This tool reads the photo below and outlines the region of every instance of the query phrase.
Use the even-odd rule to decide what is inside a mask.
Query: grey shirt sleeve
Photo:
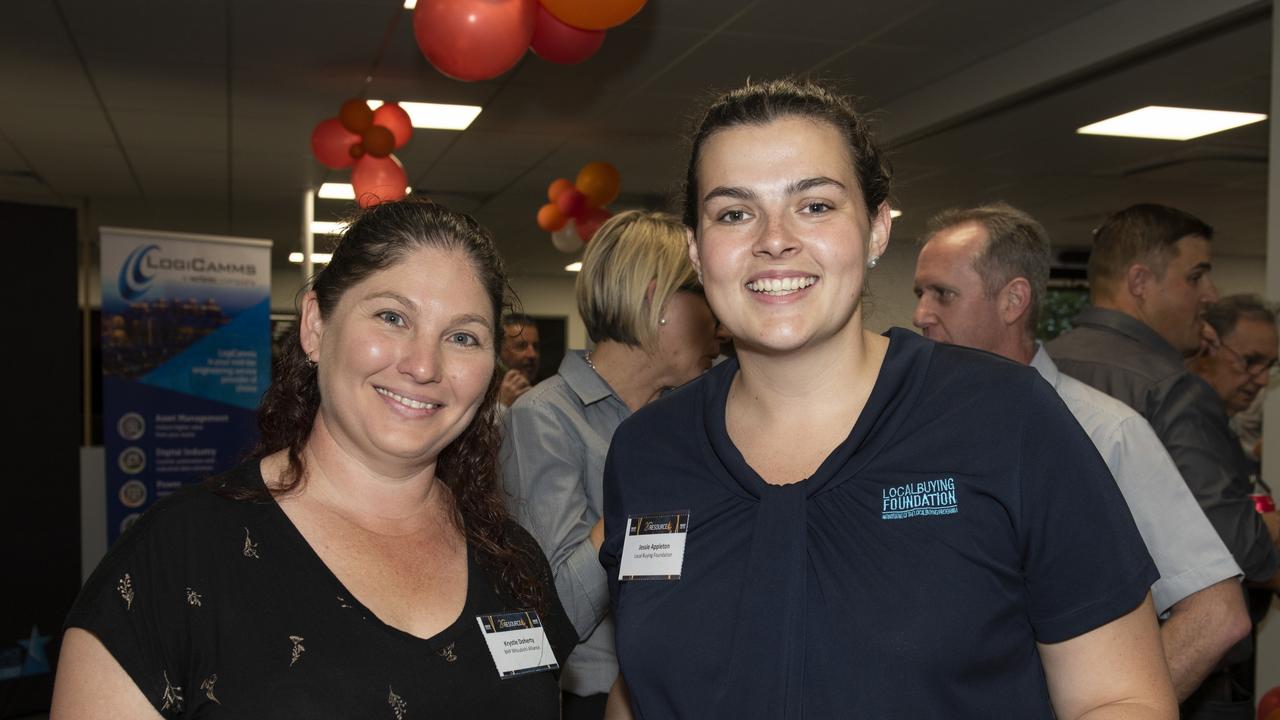
[[[1232,438],[1221,403],[1210,387],[1197,378],[1187,375],[1178,379],[1152,417],[1152,424],[1204,513],[1250,581],[1266,581],[1275,574],[1280,563],[1275,546],[1249,496],[1249,481],[1238,461],[1239,444]]]
[[[1147,547],[1160,573],[1160,579],[1151,587],[1156,613],[1162,616],[1176,604],[1188,596],[1226,579],[1241,576],[1242,572],[1191,493],[1170,456],[1146,420],[1135,413],[1120,422],[1105,449],[1104,459],[1112,470]]]
[[[532,402],[517,402],[506,414],[502,458],[504,483],[515,518],[536,540],[547,556],[562,605],[581,639],[587,639],[609,610],[609,601],[606,575],[589,537],[591,528],[599,518],[588,499],[585,487],[589,448],[568,416],[541,398]]]

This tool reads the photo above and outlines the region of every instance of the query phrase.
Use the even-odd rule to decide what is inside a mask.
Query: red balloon
[[[570,218],[577,218],[587,206],[587,198],[583,193],[575,189],[570,188],[561,192],[555,200],[555,204],[563,215]]]
[[[518,62],[530,44],[537,16],[538,0],[419,0],[414,11],[414,31],[419,47],[428,60],[443,74],[458,80],[473,81],[489,79],[504,73]]]
[[[411,119],[408,113],[397,103],[385,103],[373,111],[372,121],[374,125],[385,127],[392,133],[395,139],[394,149],[399,149],[408,142],[412,134],[413,128]]]
[[[539,4],[537,20],[530,46],[535,54],[548,61],[561,64],[576,64],[589,58],[599,50],[605,38],[605,30],[587,30],[576,28],[561,21]]]
[[[584,243],[588,243],[602,224],[612,216],[612,213],[602,208],[588,208],[582,216],[576,220],[576,228],[579,236]]]
[[[362,143],[364,151],[368,154],[375,157],[387,157],[395,147],[395,137],[389,129],[379,125],[373,125],[363,133]]]
[[[1262,695],[1258,702],[1257,715],[1258,720],[1267,720],[1272,713],[1280,709],[1280,686],[1272,688]]]
[[[338,117],[344,127],[354,133],[363,133],[372,123],[373,112],[368,106],[366,101],[362,98],[353,98],[344,102],[340,109]]]
[[[366,154],[356,164],[351,176],[352,185],[359,207],[366,208],[381,202],[400,200],[406,195],[407,177],[401,162],[393,155],[381,158]]]
[[[314,129],[311,139],[311,146],[314,156],[324,165],[333,169],[339,169],[351,166],[356,161],[350,154],[350,147],[354,144],[360,142],[360,136],[345,129],[338,118],[330,118],[320,122]]]

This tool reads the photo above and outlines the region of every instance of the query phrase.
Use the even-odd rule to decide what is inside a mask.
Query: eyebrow
[[[417,304],[408,298],[392,291],[380,291],[382,292],[373,293],[365,297],[365,300],[370,300],[382,298],[393,300],[408,308],[417,309]]]
[[[786,188],[785,193],[791,195],[808,191],[818,187],[827,186],[834,186],[842,190],[847,189],[844,184],[832,178],[824,176],[817,176],[791,182]],[[722,197],[739,200],[748,201],[756,199],[757,195],[754,191],[748,188],[736,186],[719,186],[709,191],[703,198],[704,203],[716,198]]]
[[[466,313],[457,315],[452,318],[452,324],[479,324],[483,326],[488,327],[491,323],[489,319],[481,315],[472,313]]]

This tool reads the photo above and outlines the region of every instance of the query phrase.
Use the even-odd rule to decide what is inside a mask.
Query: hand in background
[[[522,395],[530,389],[531,385],[523,373],[518,370],[512,369],[507,371],[501,382],[499,390],[499,403],[509,407]]]

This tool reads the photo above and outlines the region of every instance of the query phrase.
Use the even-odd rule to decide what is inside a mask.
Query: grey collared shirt
[[[1196,502],[1169,455],[1147,421],[1134,410],[1118,400],[1060,372],[1043,347],[1039,347],[1031,364],[1056,391],[1093,442],[1115,479],[1161,576],[1151,588],[1156,611],[1161,617],[1176,604],[1188,596],[1226,579],[1241,576],[1240,569]]]
[[[562,669],[561,683],[564,690],[583,696],[608,692],[618,673],[606,577],[588,533],[603,514],[603,467],[614,431],[632,412],[585,360],[582,351],[571,351],[564,358],[556,374],[519,397],[506,414],[501,460],[505,487],[512,513],[540,544],[550,563],[559,597],[582,642],[567,659],[560,658]]]
[[[1280,560],[1263,522],[1249,497],[1251,488],[1240,445],[1230,433],[1222,401],[1206,382],[1185,369],[1180,353],[1143,322],[1117,310],[1089,307],[1073,320],[1074,328],[1046,345],[1047,351],[1063,372],[1118,399],[1138,411],[1153,427],[1206,516],[1250,581],[1266,581],[1276,573]]]

